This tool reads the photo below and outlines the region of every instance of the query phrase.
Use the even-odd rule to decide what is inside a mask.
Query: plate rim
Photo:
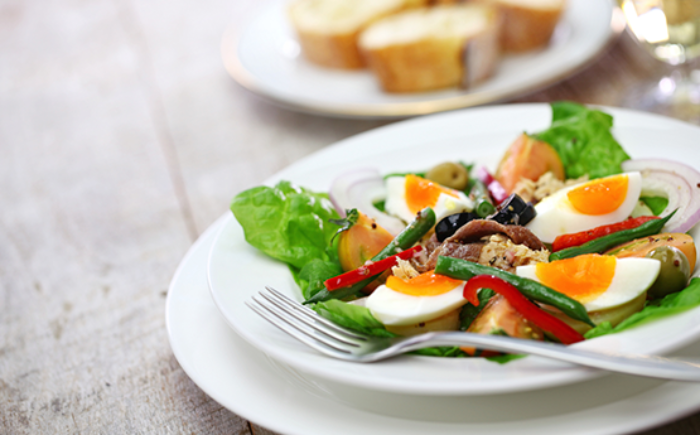
[[[341,118],[360,119],[397,119],[430,114],[499,102],[533,93],[553,85],[583,70],[599,59],[612,47],[626,27],[625,20],[619,7],[606,0],[599,0],[601,8],[609,4],[611,18],[607,27],[608,32],[604,42],[588,57],[581,58],[557,74],[526,89],[514,89],[501,92],[487,92],[471,93],[434,100],[402,103],[356,104],[334,105],[330,104],[300,103],[277,95],[267,89],[255,75],[246,69],[239,58],[238,51],[242,37],[248,28],[247,25],[238,26],[240,19],[229,25],[223,34],[220,44],[220,51],[224,67],[232,78],[242,87],[273,104],[289,110],[310,114]],[[268,2],[261,2],[248,16],[257,17]]]

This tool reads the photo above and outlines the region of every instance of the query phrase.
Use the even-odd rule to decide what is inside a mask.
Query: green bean
[[[473,199],[475,204],[474,211],[479,217],[484,218],[489,216],[496,212],[496,208],[491,201],[487,188],[482,181],[474,179],[470,194]]]
[[[466,280],[478,275],[493,275],[516,287],[522,294],[531,299],[557,308],[569,317],[586,323],[594,327],[596,326],[590,319],[584,306],[577,301],[565,295],[535,281],[498,269],[460,259],[440,256],[437,261],[435,273],[462,280]]]
[[[423,237],[435,224],[436,217],[432,209],[428,207],[419,212],[414,220],[384,248],[369,261],[379,261],[391,256],[399,253],[411,247]],[[303,303],[307,304],[336,299],[342,299],[353,296],[357,296],[363,288],[375,279],[377,274],[349,287],[339,289],[331,292],[324,288]]]
[[[633,240],[659,233],[669,219],[678,211],[674,210],[671,214],[661,219],[656,219],[646,222],[638,227],[632,229],[624,230],[595,239],[578,246],[566,248],[551,254],[548,260],[553,261],[571,258],[580,255],[594,253],[602,253],[614,247]]]

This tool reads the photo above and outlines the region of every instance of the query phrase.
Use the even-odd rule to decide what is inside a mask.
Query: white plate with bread
[[[232,25],[223,36],[222,54],[226,68],[236,81],[246,88],[281,105],[295,110],[340,117],[369,118],[398,118],[438,112],[494,102],[533,92],[562,79],[595,58],[625,26],[610,0],[435,0],[266,0],[242,27]]]

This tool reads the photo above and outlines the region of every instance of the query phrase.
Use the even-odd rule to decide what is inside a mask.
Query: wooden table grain
[[[297,160],[336,141],[387,123],[380,121],[341,120],[295,113],[273,106],[237,86],[224,71],[219,51],[220,36],[231,22],[240,23],[256,3],[252,0],[48,0],[43,2],[1,0],[0,15],[0,434],[136,433],[257,434],[271,433],[229,412],[207,396],[183,372],[169,347],[164,320],[164,303],[169,282],[180,259],[200,233],[226,210],[231,197]],[[663,70],[624,37],[589,67],[559,84],[515,100],[521,102],[568,99],[586,103],[618,105],[627,88]],[[645,433],[700,434],[700,413]]]

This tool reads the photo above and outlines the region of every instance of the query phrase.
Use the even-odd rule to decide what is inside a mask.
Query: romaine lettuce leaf
[[[640,197],[640,200],[646,204],[655,216],[659,216],[666,208],[668,205],[668,199],[664,197]]]
[[[496,293],[491,289],[486,288],[479,291],[478,293],[479,305],[476,307],[469,303],[464,305],[460,313],[460,330],[467,330],[478,315],[484,308],[488,302]]]
[[[623,172],[620,163],[630,158],[611,134],[613,123],[612,116],[598,110],[590,109],[582,105],[571,102],[556,102],[551,104],[552,108],[552,124],[548,130],[538,133],[533,136],[550,144],[557,152],[563,163],[567,178],[577,178],[588,173],[591,179],[603,177]]]
[[[296,277],[297,284],[301,287],[304,298],[308,299],[324,288],[324,281],[330,278],[340,275],[343,271],[338,261],[336,260],[325,261],[320,259],[314,259],[308,263],[301,269]]]
[[[301,269],[313,260],[334,261],[329,254],[330,241],[339,227],[328,220],[339,218],[326,194],[315,193],[294,185],[287,181],[281,181],[275,187],[259,186],[240,193],[232,201],[231,210],[243,228],[246,240],[253,246],[272,257],[285,262],[297,269]]]
[[[689,286],[679,292],[668,295],[662,299],[654,301],[648,302],[643,310],[634,314],[613,328],[609,322],[605,322],[590,330],[585,334],[585,338],[589,339],[608,334],[615,333],[665,317],[679,313],[695,307],[700,306],[700,278],[693,278],[690,282]]]
[[[526,354],[503,354],[505,355],[501,355],[486,357],[486,359],[492,362],[495,362],[499,364],[505,364],[511,361],[523,358],[527,356]]]
[[[339,325],[355,331],[369,335],[388,338],[397,337],[397,335],[387,331],[383,324],[373,317],[369,309],[361,306],[344,302],[339,300],[335,299],[317,303],[311,306],[315,311],[323,317]]]
[[[440,347],[431,347],[419,349],[415,351],[411,352],[411,354],[426,356],[441,357],[447,357],[458,358],[469,357],[469,355],[462,351],[459,346],[444,346]]]

